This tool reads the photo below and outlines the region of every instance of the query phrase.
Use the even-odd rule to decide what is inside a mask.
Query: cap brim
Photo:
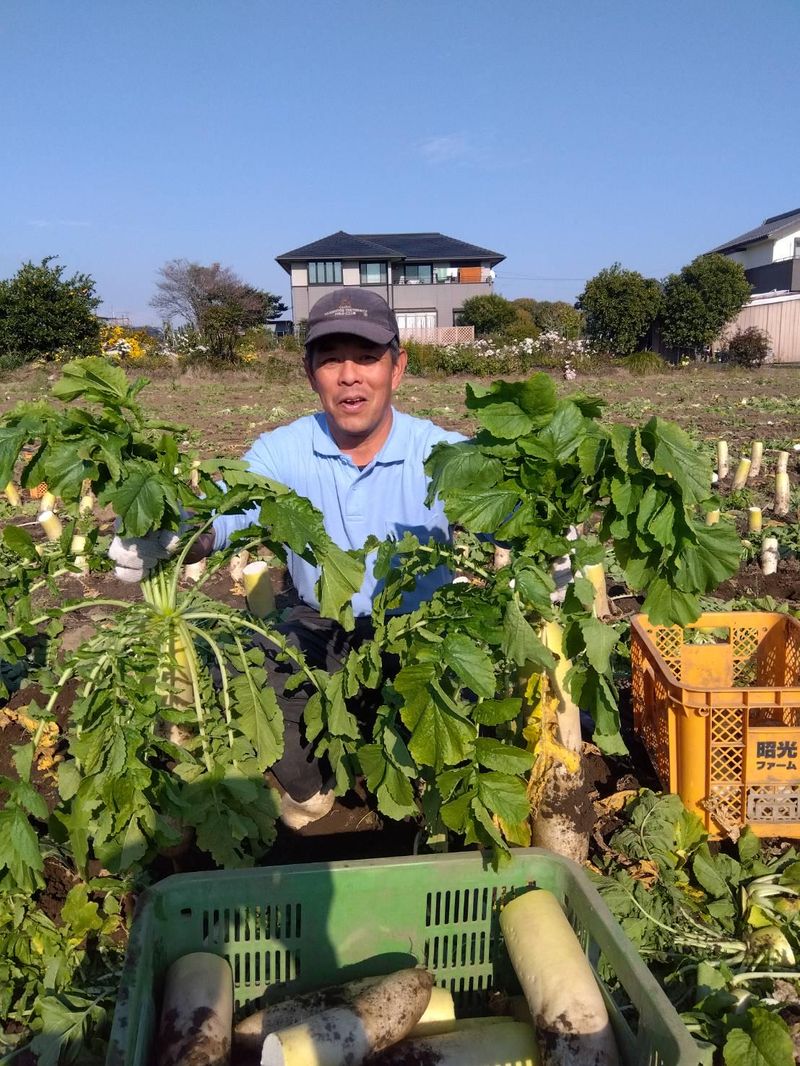
[[[345,322],[339,319],[334,321],[327,321],[318,323],[311,327],[306,335],[305,342],[306,347],[325,336],[336,335],[342,335],[355,336],[373,343],[387,346],[398,334],[378,324],[358,320]]]

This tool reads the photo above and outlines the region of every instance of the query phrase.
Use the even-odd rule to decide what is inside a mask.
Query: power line
[[[532,276],[512,275],[500,272],[496,272],[497,279],[536,281],[555,281],[568,282],[587,281],[588,277],[558,277]]]

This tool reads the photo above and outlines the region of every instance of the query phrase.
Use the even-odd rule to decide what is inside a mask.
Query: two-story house
[[[437,233],[353,234],[339,231],[276,257],[276,261],[290,274],[293,320],[297,322],[307,319],[310,309],[319,298],[339,286],[368,286],[378,290],[395,312],[402,337],[445,343],[472,339],[472,327],[461,327],[458,314],[467,298],[492,292],[494,267],[506,258],[497,252]]]
[[[762,224],[711,250],[723,254],[742,264],[755,294],[778,292],[786,293],[800,291],[800,208],[765,219]]]
[[[739,330],[755,327],[766,332],[770,338],[775,362],[800,363],[800,208],[765,219],[763,224],[713,249],[741,263],[754,291],[748,303],[724,331],[722,341]]]

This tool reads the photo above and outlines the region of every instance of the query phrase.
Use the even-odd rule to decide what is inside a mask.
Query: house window
[[[437,328],[437,315],[436,311],[407,311],[405,312],[396,312],[398,327],[402,332],[419,331],[423,332]]]
[[[433,273],[432,264],[414,264],[412,265],[406,265],[404,273],[406,284],[431,284]]]
[[[362,262],[360,265],[360,283],[362,286],[383,284],[387,284],[387,267],[386,263],[378,262]]]
[[[452,313],[453,317],[453,325],[457,327],[465,325],[463,308],[455,308]]]
[[[800,237],[794,237],[794,259],[800,259]]]
[[[342,266],[341,261],[319,261],[308,263],[308,271],[309,285],[338,284],[342,284]]]

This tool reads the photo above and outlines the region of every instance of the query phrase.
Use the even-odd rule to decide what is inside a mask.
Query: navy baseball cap
[[[387,345],[400,334],[394,313],[383,298],[376,292],[357,287],[344,287],[321,297],[312,307],[308,319],[305,343],[306,348],[323,337],[334,334],[345,334],[359,337],[376,344]]]

